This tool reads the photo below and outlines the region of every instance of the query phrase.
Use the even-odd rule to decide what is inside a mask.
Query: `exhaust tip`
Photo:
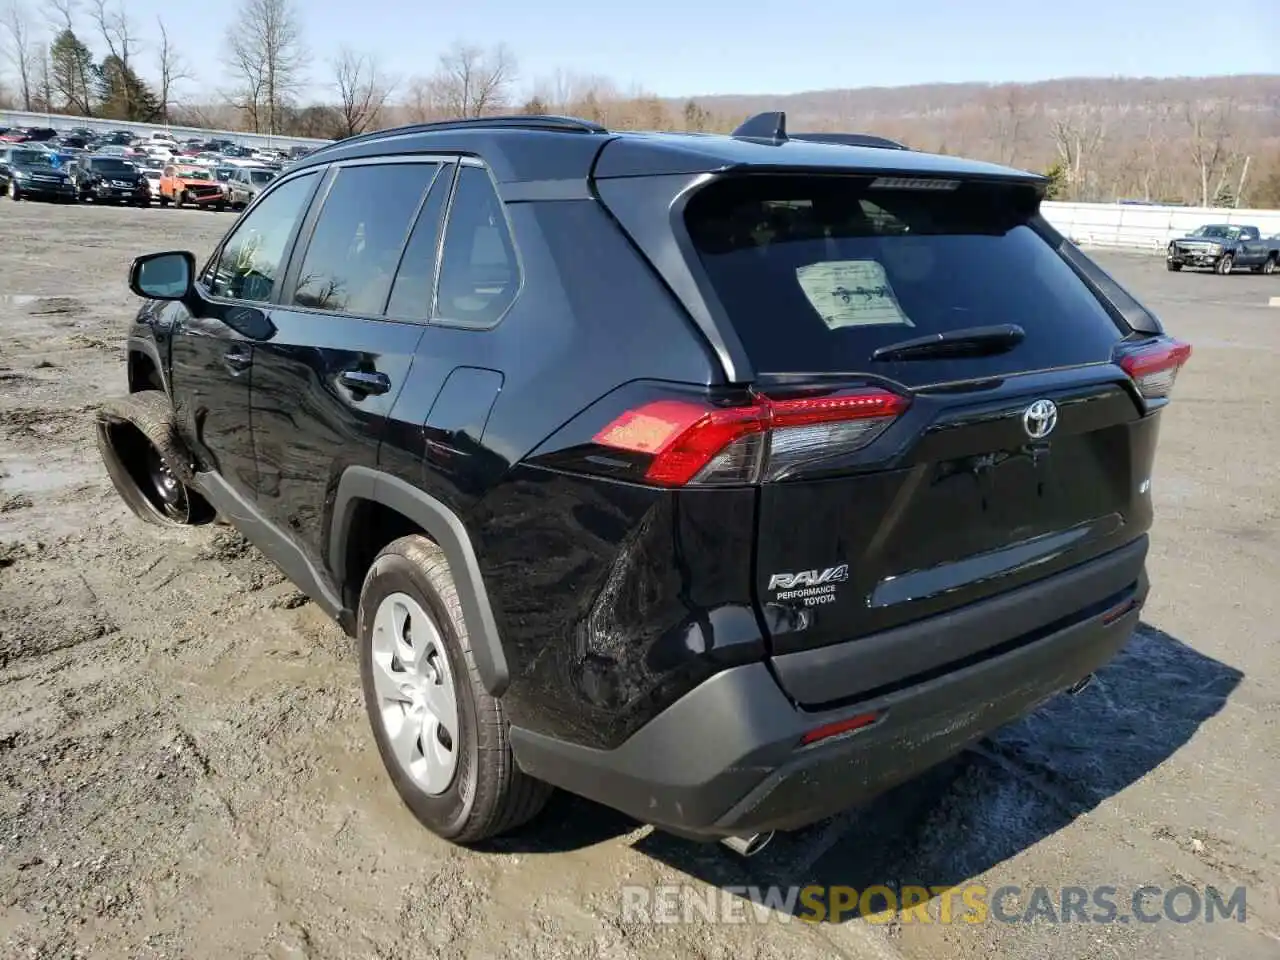
[[[1077,695],[1090,686],[1094,679],[1094,674],[1090,673],[1076,682],[1068,688],[1066,692],[1071,696]]]
[[[730,837],[722,838],[721,843],[729,849],[743,857],[751,857],[759,853],[767,846],[774,836],[773,831],[756,834],[745,837]]]

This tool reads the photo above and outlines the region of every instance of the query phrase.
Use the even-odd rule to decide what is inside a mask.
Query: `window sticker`
[[[797,281],[810,303],[830,329],[858,326],[885,325],[914,326],[901,309],[882,265],[876,260],[822,261],[796,269]]]

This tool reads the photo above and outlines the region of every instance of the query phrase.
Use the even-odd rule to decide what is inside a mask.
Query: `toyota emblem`
[[[1030,438],[1038,440],[1047,437],[1056,426],[1058,418],[1058,408],[1053,401],[1046,399],[1039,399],[1028,406],[1025,410],[1022,418],[1025,431]]]

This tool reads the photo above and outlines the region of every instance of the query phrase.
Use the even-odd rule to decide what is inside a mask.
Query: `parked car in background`
[[[276,178],[278,172],[264,167],[239,167],[233,169],[227,182],[228,190],[228,199],[233,209],[242,209],[252,202],[261,191]]]
[[[158,198],[160,190],[160,183],[162,175],[162,167],[145,167],[140,169],[141,174],[147,182],[149,190],[149,199]]]
[[[1169,271],[1176,272],[1186,267],[1211,270],[1220,275],[1230,274],[1236,267],[1250,267],[1256,272],[1270,274],[1274,272],[1280,259],[1280,246],[1273,240],[1261,238],[1259,228],[1251,225],[1210,224],[1200,226],[1184,237],[1171,241],[1166,251],[1166,264]]]
[[[151,198],[150,186],[140,170],[128,161],[117,157],[89,155],[78,165],[72,176],[79,198],[83,200],[149,206]]]
[[[13,146],[0,153],[0,186],[12,200],[43,199],[72,203],[76,198],[75,189],[66,173],[54,167],[52,154],[47,150],[21,146]]]
[[[184,164],[168,164],[162,171],[158,199],[162,207],[172,203],[179,207],[189,204],[221,210],[227,206],[227,187],[215,180],[210,169]]]
[[[25,127],[11,128],[1,139],[9,142],[22,143],[42,143],[54,139],[59,132],[52,128]]]

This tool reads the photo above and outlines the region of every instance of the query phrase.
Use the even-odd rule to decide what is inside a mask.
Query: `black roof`
[[[483,158],[500,183],[716,172],[743,168],[804,171],[835,170],[917,175],[984,177],[1043,183],[1044,177],[999,165],[915,151],[886,138],[854,133],[786,134],[783,114],[762,114],[749,120],[733,134],[610,131],[600,125],[579,118],[552,116],[491,117],[403,126],[347,138],[316,149],[291,166],[292,171],[344,160],[385,155],[440,152],[469,154]]]

